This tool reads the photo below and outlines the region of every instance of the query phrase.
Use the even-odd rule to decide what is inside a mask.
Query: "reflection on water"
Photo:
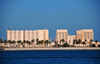
[[[51,64],[100,64],[100,51],[98,50],[62,50],[56,51],[58,50],[53,51],[55,50],[51,51],[50,50],[48,51],[8,51],[0,52],[0,64],[48,64],[46,63]]]

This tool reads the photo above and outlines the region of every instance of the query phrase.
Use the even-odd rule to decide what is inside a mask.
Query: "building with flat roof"
[[[73,45],[73,41],[76,40],[76,35],[68,35],[68,39],[67,43],[70,45]]]
[[[58,43],[59,45],[60,43],[60,42],[63,38],[66,43],[68,38],[68,33],[67,29],[58,29],[56,32],[56,40]]]
[[[77,40],[81,39],[81,41],[85,41],[85,38],[88,42],[92,39],[93,41],[93,29],[84,29],[76,31],[76,38]]]
[[[30,41],[34,39],[35,43],[37,38],[40,42],[40,40],[45,40],[43,41],[49,40],[49,31],[46,29],[42,29],[44,30],[35,30],[31,31],[33,30],[26,31],[28,30],[22,31],[24,30],[17,31],[19,30],[13,31],[15,30],[9,31],[11,30],[7,30],[7,40],[9,40],[14,41],[12,40],[17,41],[19,40],[24,41],[22,40]]]

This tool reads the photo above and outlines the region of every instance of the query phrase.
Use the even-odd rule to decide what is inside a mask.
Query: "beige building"
[[[73,41],[76,40],[76,35],[68,35],[68,39],[67,43],[70,45],[73,45]]]
[[[60,29],[62,30],[57,30],[56,33],[56,40],[58,43],[58,45],[63,38],[66,43],[68,38],[68,33],[67,29]]]
[[[36,44],[36,39],[41,40],[45,40],[43,41],[48,40],[49,40],[49,33],[47,29],[42,29],[44,30],[32,30],[34,31],[31,30],[27,31],[26,29],[25,31],[19,30],[21,31],[15,30],[17,31],[11,30],[13,31],[7,30],[7,40],[11,40],[11,41],[15,40],[16,41],[21,40],[21,41],[25,40],[28,41],[26,40],[30,41],[34,39]]]
[[[93,41],[93,29],[82,29],[84,30],[80,30],[76,31],[76,38],[77,40],[82,39],[80,40],[85,41],[85,38],[88,42],[92,39]]]

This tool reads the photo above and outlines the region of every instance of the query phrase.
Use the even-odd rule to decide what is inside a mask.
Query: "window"
[[[90,32],[91,38],[91,40],[93,36],[92,32]]]
[[[86,32],[84,32],[85,36],[85,40],[86,38]]]
[[[18,32],[18,35],[20,41],[20,32]]]
[[[89,33],[88,31],[88,38],[90,38]]]
[[[33,40],[33,35],[34,35],[32,31],[31,36]]]
[[[14,32],[14,41],[16,38],[16,32]]]
[[[43,31],[43,37],[45,41],[45,31]]]
[[[10,31],[10,41],[12,38],[12,33]]]
[[[38,38],[38,32],[36,32],[36,38]]]
[[[23,32],[23,40],[25,40],[25,32]]]
[[[62,39],[64,39],[64,33],[62,31]]]
[[[28,41],[30,37],[29,36],[29,31],[27,34],[28,37]]]

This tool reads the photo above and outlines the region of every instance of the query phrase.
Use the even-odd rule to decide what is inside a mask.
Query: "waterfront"
[[[100,50],[37,50],[39,51],[35,50],[33,51],[6,51],[0,52],[0,64],[48,64],[46,63],[51,64],[100,64]]]
[[[100,48],[94,47],[47,47],[43,48],[39,47],[41,48],[1,48],[1,51],[13,51],[20,50],[18,51],[27,50],[100,50]]]

